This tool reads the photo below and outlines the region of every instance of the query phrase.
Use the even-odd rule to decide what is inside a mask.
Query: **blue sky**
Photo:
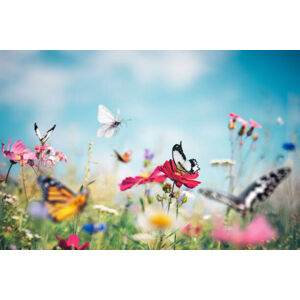
[[[0,51],[0,141],[6,143],[11,136],[13,140],[21,139],[31,148],[38,143],[33,131],[33,123],[37,122],[42,132],[50,128],[53,124],[57,125],[50,142],[55,148],[63,150],[69,158],[70,163],[77,164],[79,172],[83,174],[89,140],[94,139],[93,160],[100,164],[94,166],[99,172],[112,169],[113,161],[112,150],[116,149],[122,152],[129,149],[133,150],[133,160],[130,165],[121,167],[119,177],[138,174],[141,168],[144,148],[148,148],[156,153],[155,163],[160,164],[171,157],[171,147],[182,139],[187,156],[196,158],[201,168],[200,179],[206,184],[222,180],[222,172],[211,168],[209,164],[210,159],[229,158],[230,154],[227,125],[229,112],[241,114],[246,120],[253,118],[263,126],[257,148],[259,153],[264,152],[267,157],[264,170],[281,150],[280,145],[285,141],[291,140],[293,132],[299,136],[300,84],[300,51],[16,51]],[[122,118],[128,120],[116,136],[109,139],[97,139],[96,134],[99,124],[97,118],[98,103],[105,105],[114,113],[120,108]],[[265,130],[271,130],[270,143],[266,153],[264,134]],[[275,122],[279,115],[285,121],[285,126],[280,126]],[[64,167],[60,166],[61,173]]]

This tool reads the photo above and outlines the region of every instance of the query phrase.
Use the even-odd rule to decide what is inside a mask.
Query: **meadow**
[[[68,154],[54,149],[50,145],[58,128],[50,130],[49,136],[39,134],[36,145],[26,145],[21,141],[17,141],[12,137],[10,141],[2,141],[2,154],[6,161],[1,167],[0,246],[1,250],[58,250],[62,249],[95,250],[192,250],[261,249],[265,250],[278,249],[300,249],[300,214],[299,165],[299,152],[296,141],[282,141],[282,149],[278,149],[278,157],[271,162],[264,163],[264,175],[287,166],[291,172],[271,192],[265,187],[266,197],[257,200],[254,207],[247,207],[246,203],[240,210],[225,203],[209,213],[205,208],[215,201],[207,199],[207,193],[200,193],[201,184],[201,163],[198,162],[200,171],[188,173],[178,169],[172,153],[172,145],[170,145],[170,159],[158,165],[153,164],[154,153],[149,149],[134,158],[145,157],[140,162],[141,170],[140,174],[129,174],[119,183],[116,175],[120,164],[131,164],[131,152],[119,153],[111,149],[114,171],[109,173],[94,174],[90,171],[93,160],[93,139],[86,147],[88,158],[81,182],[73,175],[78,172],[75,161],[68,159]],[[225,200],[228,194],[235,194],[235,190],[241,190],[253,181],[250,170],[244,168],[250,155],[254,163],[261,160],[256,143],[258,139],[266,139],[260,125],[253,120],[246,121],[236,114],[229,114],[228,123],[224,125],[224,143],[230,143],[231,153],[224,153],[224,159],[217,159],[210,162],[211,167],[224,174]],[[64,166],[67,175],[61,179],[56,170],[58,163]],[[18,169],[19,175],[15,177],[9,174],[12,168]],[[118,133],[113,131],[107,137],[118,139]],[[211,183],[212,189],[223,190]]]

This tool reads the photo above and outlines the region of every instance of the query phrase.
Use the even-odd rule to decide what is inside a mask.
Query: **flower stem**
[[[9,175],[9,174],[14,163],[12,161],[7,172],[5,179],[5,183],[7,183]]]
[[[176,221],[178,219],[179,205],[178,201],[176,201]],[[176,240],[177,238],[176,233],[175,231],[174,237],[174,241],[173,250],[176,250]]]
[[[25,180],[24,171],[24,167],[22,163],[21,166],[21,170],[22,178],[23,186],[23,190],[25,195],[26,201],[26,205],[25,209],[27,209],[28,205],[28,198],[26,189]]]
[[[37,178],[38,178],[38,176],[37,171],[33,168],[35,167],[31,167],[33,170]]]
[[[167,211],[169,212],[171,203],[172,201],[173,194],[174,190],[175,182],[173,182],[172,189],[169,195],[168,206],[166,207],[168,207]]]

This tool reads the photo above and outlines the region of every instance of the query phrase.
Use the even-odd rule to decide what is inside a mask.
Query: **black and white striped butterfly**
[[[57,125],[55,125],[47,131],[45,135],[44,134],[43,138],[38,127],[36,123],[34,123],[34,130],[36,134],[36,135],[40,141],[41,143],[41,145],[45,145],[46,142],[54,130],[56,126]]]
[[[252,212],[256,204],[265,200],[273,193],[275,189],[287,176],[291,172],[291,168],[287,167],[283,167],[273,171],[261,177],[246,188],[240,195],[236,196],[229,194],[222,193],[207,189],[200,189],[199,192],[206,197],[213,200],[226,204],[234,209],[239,212],[244,212],[248,211]]]
[[[175,164],[177,169],[181,172],[185,173],[194,174],[200,170],[200,169],[196,160],[197,159],[193,159],[187,160],[182,148],[182,142],[179,143],[181,144],[175,144],[172,149],[172,154],[173,160]]]

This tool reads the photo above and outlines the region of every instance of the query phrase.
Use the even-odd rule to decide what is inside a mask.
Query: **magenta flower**
[[[234,113],[229,113],[229,116],[232,117],[233,122],[234,122],[241,116]]]
[[[166,180],[167,176],[166,176],[160,172],[159,168],[157,167],[153,172],[153,173],[149,175],[146,173],[142,173],[141,175],[134,177],[128,177],[123,180],[119,186],[121,191],[125,191],[125,190],[129,189],[135,185],[140,185],[142,184],[155,182],[160,183],[164,182]]]
[[[67,240],[63,239],[58,235],[56,235],[56,238],[59,242],[58,246],[62,249],[65,250],[84,250],[88,248],[89,246],[89,242],[87,242],[84,244],[80,246],[79,245],[79,241],[80,243],[79,236],[78,238],[77,234],[73,234],[69,236]]]
[[[263,215],[259,215],[253,220],[250,223],[245,229],[241,229],[239,225],[235,224],[230,228],[226,228],[219,220],[217,225],[214,229],[212,234],[213,238],[222,242],[227,242],[237,247],[251,245],[258,245],[267,242],[276,237],[276,233],[274,229],[270,226],[266,219]]]
[[[168,161],[167,161],[161,166],[158,167],[158,170],[162,172],[170,179],[175,183],[178,188],[181,188],[182,185],[186,186],[186,187],[191,189],[194,188],[202,182],[194,180],[198,178],[199,174],[198,172],[194,174],[188,174],[190,173],[185,174],[177,170],[176,166],[173,160],[172,159]]]

